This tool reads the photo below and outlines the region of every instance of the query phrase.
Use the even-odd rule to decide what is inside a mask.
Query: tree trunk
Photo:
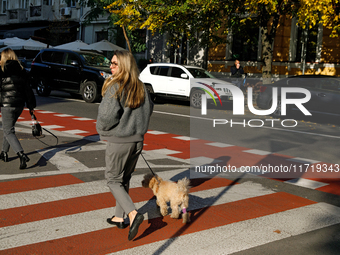
[[[126,33],[125,27],[123,25],[122,27],[124,35],[125,38],[128,46],[129,51],[132,53],[130,43]]]
[[[262,72],[263,84],[270,84],[271,82],[272,74],[271,69],[272,71],[272,61],[273,57],[272,44],[268,37],[268,31],[267,27],[263,27],[261,28],[262,38],[262,55],[263,63]]]

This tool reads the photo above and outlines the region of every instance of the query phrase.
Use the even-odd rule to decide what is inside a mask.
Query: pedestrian
[[[115,51],[110,67],[112,75],[105,80],[102,90],[102,100],[99,106],[96,127],[101,139],[107,141],[107,146],[105,154],[105,161],[106,165],[105,176],[109,188],[116,200],[115,216],[107,219],[107,222],[120,228],[128,227],[124,222],[124,218],[128,216],[130,223],[130,228],[128,236],[128,240],[132,240],[136,235],[139,227],[144,220],[144,216],[138,212],[128,193],[131,176],[134,171],[139,156],[143,148],[144,134],[148,131],[149,120],[153,110],[153,104],[145,86],[139,79],[139,71],[135,60],[132,54],[128,51]]]
[[[240,89],[242,82],[242,74],[244,74],[244,72],[243,68],[240,64],[240,62],[239,60],[235,60],[235,62],[233,66],[231,68],[231,73],[233,78],[235,78],[235,82],[234,82]]]
[[[25,106],[29,109],[31,115],[32,115],[36,106],[36,100],[33,92],[28,82],[28,76],[26,71],[20,63],[15,53],[12,49],[8,48],[1,52],[1,66],[0,75],[1,79],[0,94],[0,103],[2,119],[3,135],[3,139],[2,150],[0,154],[0,159],[8,163],[8,152],[11,146],[20,159],[20,164],[19,169],[24,169],[28,166],[26,163],[30,160],[24,151],[20,143],[15,134],[15,125]]]

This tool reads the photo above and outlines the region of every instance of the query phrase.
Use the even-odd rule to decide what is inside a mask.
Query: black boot
[[[23,151],[19,152],[16,154],[19,156],[20,160],[20,167],[18,168],[23,169],[25,169],[27,166],[26,162],[29,162],[30,159],[28,158],[26,154],[23,153]]]
[[[4,162],[8,162],[9,160],[8,161],[8,156],[7,152],[1,151],[0,155],[0,159],[4,161]]]

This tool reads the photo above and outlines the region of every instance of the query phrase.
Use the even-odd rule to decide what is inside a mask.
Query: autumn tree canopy
[[[128,30],[142,29],[145,28],[153,32],[165,32],[170,33],[172,38],[176,41],[185,36],[192,44],[198,44],[204,48],[221,43],[226,41],[220,35],[227,34],[231,29],[237,32],[238,25],[249,21],[261,27],[262,43],[263,78],[271,78],[272,47],[273,43],[279,23],[280,18],[284,16],[296,17],[299,25],[303,28],[307,26],[311,27],[320,22],[326,27],[332,29],[332,36],[338,36],[340,29],[340,5],[339,0],[237,0],[239,1],[231,0],[227,1],[223,0],[109,0],[80,0],[82,1],[97,2],[101,4],[105,10],[110,12],[115,20],[115,25],[128,28]]]

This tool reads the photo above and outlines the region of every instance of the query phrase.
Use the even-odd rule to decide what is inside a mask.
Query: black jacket
[[[232,77],[238,78],[242,77],[242,74],[244,74],[244,71],[242,66],[238,67],[240,68],[238,70],[234,64],[231,68],[231,71]]]
[[[22,69],[18,61],[14,60],[8,60],[5,65],[4,71],[0,70],[1,83],[0,90],[0,107],[21,107],[26,105],[31,110],[36,107],[36,100],[33,91],[28,82],[28,76],[25,69]]]

